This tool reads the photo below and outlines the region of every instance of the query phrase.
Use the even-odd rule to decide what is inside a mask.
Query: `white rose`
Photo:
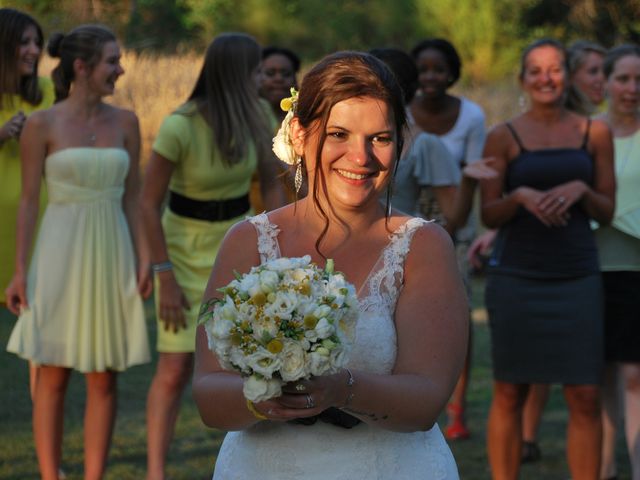
[[[314,329],[316,333],[318,338],[325,339],[329,337],[333,334],[335,330],[334,326],[329,323],[326,317],[322,317],[317,323]]]
[[[245,398],[253,402],[261,402],[281,395],[281,381],[277,379],[269,379],[259,378],[255,375],[252,375],[244,380],[243,387],[243,393]]]
[[[324,374],[329,368],[329,352],[324,349],[320,349],[320,351],[317,350],[310,353],[309,356],[309,369],[311,374],[315,376],[319,376]]]
[[[290,123],[294,115],[292,108],[285,117],[276,135],[273,139],[273,151],[280,160],[289,165],[294,165],[297,159],[297,156],[290,137]]]
[[[302,377],[306,376],[306,354],[299,343],[291,341],[286,341],[280,354],[280,358],[282,359],[282,365],[280,369],[280,374],[283,381],[288,382],[297,380]]]
[[[220,317],[215,319],[212,326],[211,330],[211,334],[214,338],[219,339],[226,339],[230,337],[231,331],[235,326],[234,322],[225,318]]]
[[[278,326],[272,317],[265,316],[259,319],[255,319],[253,322],[253,338],[261,342],[265,334],[271,338],[273,338],[277,336],[279,330]]]
[[[231,298],[228,295],[224,304],[218,306],[217,308],[219,311],[219,316],[225,319],[234,321],[237,315],[237,310],[235,304]]]
[[[278,317],[282,319],[287,319],[291,318],[293,311],[297,308],[299,297],[296,293],[290,292],[278,291],[272,303],[265,305],[264,314],[271,317]]]
[[[292,270],[298,268],[303,268],[309,264],[312,258],[308,255],[301,257],[283,257],[269,261],[264,266],[271,270],[277,271]]]
[[[247,358],[242,350],[235,348],[231,348],[229,352],[228,359],[230,364],[234,365],[234,369],[239,370],[244,373],[251,373],[251,366],[247,362]]]
[[[276,355],[263,348],[259,348],[256,352],[246,357],[245,364],[255,372],[266,378],[271,378],[276,371],[281,368],[282,364],[280,358]]]
[[[250,297],[259,291],[260,284],[259,279],[259,275],[255,274],[247,274],[240,280],[239,289],[242,292],[248,293]]]
[[[310,330],[305,330],[304,334],[305,338],[308,342],[316,342],[318,339],[318,335],[315,329],[308,329]]]
[[[230,338],[217,338],[212,335],[207,330],[208,346],[211,351],[215,352],[217,356],[228,356],[229,352],[231,349],[231,342]]]
[[[313,313],[313,315],[317,318],[321,319],[324,317],[328,316],[331,312],[331,307],[327,305],[320,305]]]
[[[330,361],[332,369],[332,373],[335,373],[339,369],[343,367],[347,364],[347,350],[342,346],[338,346],[332,350],[331,349],[330,356]]]
[[[307,270],[308,269],[301,268],[297,268],[290,272],[290,277],[293,282],[301,282],[306,279],[311,278],[312,274],[313,273]]]
[[[277,289],[279,281],[279,277],[277,273],[269,270],[265,270],[260,273],[259,279],[260,279],[261,288],[262,292],[267,293],[273,292]]]

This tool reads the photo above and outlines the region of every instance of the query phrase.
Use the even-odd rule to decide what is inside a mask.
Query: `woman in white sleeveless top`
[[[285,387],[282,397],[249,405],[242,395],[242,377],[222,370],[214,354],[208,350],[206,332],[200,327],[197,337],[194,396],[205,425],[230,431],[218,455],[214,479],[251,478],[276,479],[309,478],[381,479],[390,478],[457,479],[457,467],[436,423],[461,371],[467,340],[467,307],[451,241],[441,227],[385,209],[378,199],[393,178],[401,146],[405,115],[401,91],[389,70],[380,61],[365,53],[343,52],[326,57],[308,73],[303,82],[290,125],[291,149],[280,158],[302,167],[310,188],[308,196],[294,204],[235,225],[227,236],[217,257],[205,296],[205,302],[219,295],[216,289],[233,280],[233,271],[246,272],[252,267],[275,257],[298,257],[307,254],[320,266],[330,257],[357,289],[361,313],[349,367],[338,374],[318,377]]]

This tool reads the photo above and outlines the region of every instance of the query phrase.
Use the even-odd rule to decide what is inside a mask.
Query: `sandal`
[[[529,463],[534,463],[539,461],[542,457],[540,448],[536,442],[532,442],[524,441],[522,445],[521,462],[522,464]]]
[[[464,417],[464,410],[460,404],[449,403],[446,408],[446,412],[449,418],[449,424],[446,426],[444,434],[446,439],[451,440],[464,440],[470,438],[470,432],[465,424]]]

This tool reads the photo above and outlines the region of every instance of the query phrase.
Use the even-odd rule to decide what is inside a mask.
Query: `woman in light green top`
[[[270,210],[285,204],[283,185],[278,179],[280,167],[271,150],[272,125],[268,103],[260,100],[254,80],[260,60],[260,47],[252,37],[237,33],[220,34],[209,46],[201,72],[192,93],[186,102],[165,119],[155,140],[142,191],[141,209],[155,274],[155,297],[158,322],[158,366],[147,397],[148,479],[164,479],[165,462],[179,409],[180,396],[191,375],[198,310],[219,245],[230,227],[251,212],[248,196],[252,174],[258,168],[265,207]],[[169,193],[168,207],[161,215],[161,208],[168,189]]]
[[[606,88],[609,100],[608,110],[604,117],[614,134],[616,180],[617,184],[615,215],[611,225],[597,229],[597,237],[605,295],[605,351],[606,369],[603,393],[603,451],[601,479],[616,478],[615,452],[616,430],[619,415],[618,404],[624,404],[624,421],[633,479],[640,479],[640,295],[640,197],[639,193],[640,173],[640,47],[633,45],[624,45],[612,49],[606,55],[604,68],[607,79]],[[619,398],[622,390],[623,398]]]

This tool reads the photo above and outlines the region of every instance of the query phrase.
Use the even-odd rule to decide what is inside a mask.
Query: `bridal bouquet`
[[[200,314],[200,323],[204,324],[207,334],[209,347],[216,355],[223,369],[239,371],[244,378],[243,391],[245,397],[253,402],[260,402],[280,395],[282,384],[313,376],[336,373],[345,366],[355,333],[355,325],[358,315],[358,305],[354,286],[347,282],[343,274],[333,271],[333,260],[328,260],[325,269],[320,269],[308,255],[300,258],[279,258],[252,268],[250,272],[242,275],[236,273],[236,279],[219,290],[224,296],[220,299],[214,299],[204,304]]]

